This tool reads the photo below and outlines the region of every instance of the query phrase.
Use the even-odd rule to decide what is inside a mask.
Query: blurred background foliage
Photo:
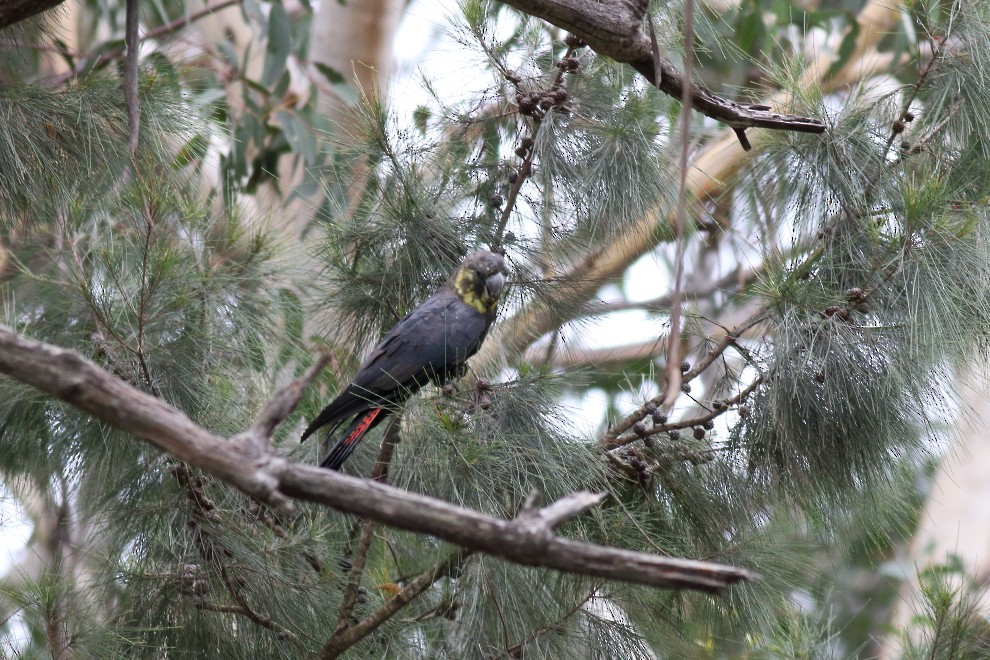
[[[496,329],[466,378],[453,387],[424,390],[402,414],[389,482],[498,516],[512,517],[535,489],[546,502],[583,488],[610,494],[603,505],[561,528],[563,534],[614,546],[744,566],[763,577],[718,597],[599,582],[457,553],[438,540],[373,526],[315,506],[288,522],[166,455],[9,379],[0,379],[0,525],[12,555],[0,554],[0,648],[9,657],[300,657],[321,649],[338,625],[361,621],[439,561],[455,558],[428,590],[349,650],[354,657],[961,657],[985,653],[988,639],[973,568],[958,558],[919,574],[921,602],[907,626],[895,622],[908,554],[942,456],[966,411],[956,387],[959,374],[985,358],[990,314],[989,162],[990,10],[984,2],[771,2],[712,0],[697,7],[693,51],[697,80],[726,97],[820,118],[826,134],[761,133],[747,156],[716,122],[692,112],[689,137],[677,134],[681,103],[654,91],[629,68],[596,56],[551,26],[499,4],[475,0],[442,8],[417,0],[404,8],[357,2],[159,0],[140,4],[140,144],[130,153],[123,76],[125,2],[83,0],[0,30],[0,278],[3,322],[30,337],[72,348],[222,435],[241,431],[276,387],[302,372],[318,349],[335,358],[274,438],[279,453],[315,462],[320,443],[297,443],[300,430],[349,378],[365,351],[476,247],[504,248],[512,275]],[[683,371],[691,376],[672,410],[651,408],[617,434],[622,419],[663,391],[678,245],[671,224],[678,202],[678,155],[684,138],[692,155],[684,244]],[[653,3],[658,42],[672,62],[684,62],[682,5]],[[357,450],[345,471],[367,477],[378,454],[379,433]],[[393,53],[416,43],[420,55],[396,67]]]

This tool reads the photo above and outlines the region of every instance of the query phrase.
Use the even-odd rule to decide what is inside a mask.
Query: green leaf
[[[278,98],[284,97],[288,91],[291,81],[291,76],[288,70],[286,69],[279,78],[277,83],[271,93],[273,97]]]
[[[264,28],[265,24],[264,15],[259,4],[258,0],[243,0],[242,5],[242,11],[250,23],[252,21],[260,25]]]
[[[271,6],[268,27],[268,39],[265,57],[264,70],[261,81],[264,86],[270,87],[274,84],[285,69],[287,59],[291,49],[291,29],[287,13],[281,2],[274,2]]]
[[[264,96],[268,96],[270,92],[269,88],[252,80],[248,78],[244,78],[243,81],[246,87],[254,90],[260,93]],[[249,100],[248,99],[248,95],[245,94],[245,101]]]
[[[172,163],[172,169],[180,169],[191,163],[201,160],[206,154],[208,147],[208,141],[206,137],[202,135],[196,135],[187,142],[179,151]]]
[[[234,44],[227,40],[224,40],[217,43],[218,50],[223,57],[226,64],[236,71],[240,71],[240,61],[237,53]]]
[[[850,12],[848,20],[849,29],[843,38],[838,51],[838,57],[829,69],[828,76],[834,75],[844,67],[851,57],[855,49],[856,42],[860,29],[859,24],[855,17]]]
[[[234,140],[232,146],[230,159],[234,182],[238,181],[247,175],[248,165],[247,167],[246,150],[251,141],[251,135],[249,127],[245,125],[241,125],[236,128],[234,132]]]
[[[92,51],[92,55],[100,55],[112,53],[119,51],[123,51],[127,48],[124,39],[113,39],[102,43]]]
[[[761,11],[758,5],[742,17],[736,30],[736,44],[745,52],[751,53],[759,50],[763,43],[766,31]]]
[[[314,165],[317,154],[317,144],[314,136],[300,119],[296,113],[285,110],[279,110],[276,114],[284,135],[293,152],[300,154],[304,159],[307,165]]]
[[[426,134],[428,121],[431,116],[431,113],[428,107],[420,105],[413,111],[413,120],[416,127],[420,134],[424,135]]]
[[[345,77],[338,71],[332,67],[320,62],[314,62],[314,65],[329,83],[333,91],[345,104],[352,105],[357,101],[357,96],[356,91],[353,86],[347,83]]]
[[[53,41],[54,45],[58,47],[61,51],[59,54],[65,61],[69,69],[75,69],[75,58],[71,55],[71,50],[65,42],[62,39],[56,38]]]
[[[314,62],[313,64],[322,75],[332,84],[344,84],[345,82],[344,76],[332,67],[320,62]]]

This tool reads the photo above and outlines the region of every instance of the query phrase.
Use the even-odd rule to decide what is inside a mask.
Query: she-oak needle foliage
[[[760,97],[770,85],[792,92],[792,111],[827,123],[824,136],[775,132],[703,202],[689,197],[685,247],[684,393],[671,411],[652,407],[623,427],[623,417],[663,390],[664,357],[569,366],[562,358],[594,330],[586,320],[610,309],[592,276],[597,253],[649,228],[652,261],[673,266],[676,245],[668,221],[677,205],[680,103],[546,25],[499,5],[470,0],[446,26],[474,91],[452,96],[427,75],[422,84],[433,96],[406,121],[399,110],[314,62],[335,89],[356,99],[348,126],[324,126],[315,100],[318,84],[292,77],[286,62],[307,62],[312,13],[272,3],[244,3],[243,18],[265,38],[264,73],[253,79],[247,53],[226,37],[185,61],[161,39],[142,60],[140,152],[130,155],[116,41],[94,43],[92,34],[122,35],[123,9],[92,0],[80,10],[93,29],[72,54],[51,29],[17,26],[0,33],[0,278],[4,323],[31,337],[76,350],[134,386],[162,398],[219,435],[241,432],[279,384],[306,368],[318,347],[336,358],[275,436],[277,451],[312,463],[320,448],[297,443],[299,431],[352,374],[364,350],[437,287],[464,255],[480,246],[503,248],[512,271],[511,287],[490,340],[497,345],[455,386],[423,389],[397,418],[388,482],[496,516],[513,517],[535,490],[545,503],[582,489],[608,493],[605,503],[561,527],[561,534],[601,544],[738,565],[762,576],[719,597],[609,583],[463,554],[437,539],[379,527],[312,505],[288,521],[139,441],[10,379],[0,379],[0,521],[19,510],[33,530],[30,552],[0,579],[0,627],[5,655],[24,657],[302,657],[320,650],[339,626],[358,625],[435,565],[447,562],[425,590],[347,650],[354,657],[492,658],[809,657],[869,654],[868,635],[832,598],[843,572],[820,561],[826,551],[876,566],[910,533],[920,498],[915,488],[956,414],[953,377],[985,356],[990,318],[990,119],[990,8],[981,2],[911,3],[878,48],[904,64],[836,90],[796,88],[794,68],[821,32],[856,33],[844,5],[809,12],[787,2],[773,11],[747,1],[717,19],[698,13],[697,75],[720,93]],[[964,597],[931,586],[934,641],[912,641],[911,652],[976,647]],[[678,60],[680,5],[657,5],[658,41]],[[523,346],[499,346],[500,328],[520,327],[536,315],[553,319]],[[190,11],[177,1],[143,10],[148,29],[168,27]],[[714,123],[692,114],[691,151],[699,159],[718,136]],[[669,302],[650,309],[651,341],[662,347],[670,331]],[[374,441],[362,445],[345,470],[367,477],[380,453]],[[282,228],[285,210],[312,215],[304,241]],[[597,396],[609,399],[607,420],[583,410]],[[76,72],[60,79],[46,53]],[[309,201],[263,212],[272,199]],[[664,273],[655,286],[662,296],[673,280]],[[720,342],[738,324],[748,331]]]

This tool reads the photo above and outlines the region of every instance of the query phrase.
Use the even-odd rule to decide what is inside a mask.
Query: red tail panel
[[[383,408],[379,407],[368,412],[354,429],[344,440],[342,444],[344,446],[350,445],[358,441],[374,422],[377,417],[381,414]]]

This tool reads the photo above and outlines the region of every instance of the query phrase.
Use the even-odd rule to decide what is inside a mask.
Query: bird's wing
[[[353,385],[371,392],[387,395],[398,389],[406,390],[417,389],[430,379],[443,380],[448,369],[461,364],[478,349],[487,331],[489,323],[486,317],[462,302],[452,290],[443,289],[428,299],[395,326],[371,353],[353,380]]]
[[[441,382],[455,373],[462,363],[476,352],[484,338],[490,323],[488,318],[462,302],[452,290],[443,288],[412,311],[391,330],[372,351],[351,382],[313,421],[303,434],[303,439],[324,425],[333,424],[333,428],[360,412],[401,402],[431,379]]]

